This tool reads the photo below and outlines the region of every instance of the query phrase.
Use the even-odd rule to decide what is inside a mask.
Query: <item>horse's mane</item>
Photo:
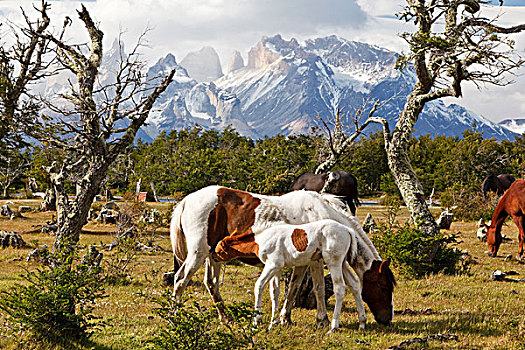
[[[324,201],[332,208],[345,218],[349,223],[351,228],[357,233],[358,237],[363,240],[367,247],[371,250],[373,254],[375,259],[381,259],[377,250],[366,233],[364,231],[358,220],[347,211],[344,206],[344,203],[339,196],[324,193],[320,195],[323,201]]]

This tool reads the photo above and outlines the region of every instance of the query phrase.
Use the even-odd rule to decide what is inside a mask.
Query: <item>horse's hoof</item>
[[[359,326],[358,330],[360,331],[364,331],[365,329],[365,324],[363,323],[364,324],[359,324]]]
[[[338,330],[338,328],[331,328],[327,333],[327,334],[331,334],[337,332]]]
[[[286,316],[281,315],[280,317],[280,321],[281,325],[294,325],[294,324],[291,320],[291,316],[289,315],[284,315]]]
[[[323,319],[318,319],[316,323],[316,327],[319,328],[325,328],[329,326],[330,326],[330,322],[327,317]]]

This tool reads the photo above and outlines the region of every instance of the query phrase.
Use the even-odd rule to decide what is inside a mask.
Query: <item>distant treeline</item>
[[[324,159],[326,149],[320,136],[276,136],[255,141],[241,136],[233,130],[227,129],[221,133],[197,128],[189,131],[173,131],[168,134],[161,134],[152,144],[140,143],[130,152],[128,163],[132,173],[127,183],[117,184],[123,170],[122,161],[113,171],[109,181],[111,185],[131,189],[140,176],[145,184],[154,183],[160,195],[186,194],[211,184],[218,184],[265,194],[286,193],[296,176],[305,172],[313,172],[318,164]],[[520,179],[525,172],[525,136],[520,136],[514,141],[497,141],[493,139],[484,139],[482,134],[466,130],[462,138],[441,136],[432,138],[428,135],[412,139],[409,153],[414,168],[418,175],[427,194],[434,188],[438,193],[454,187],[469,188],[478,188],[485,177],[490,174],[509,173]],[[352,147],[336,168],[351,172],[358,178],[360,195],[371,195],[381,193],[398,194],[388,167],[381,132],[363,138]]]
[[[266,194],[277,194],[286,192],[296,176],[306,172],[313,172],[318,164],[325,158],[326,149],[322,137],[304,135],[267,137],[256,141],[239,135],[235,130],[229,128],[221,132],[194,127],[194,129],[162,133],[151,143],[139,142],[124,155],[120,157],[108,175],[107,186],[117,193],[134,192],[137,181],[141,178],[143,187],[149,189],[149,184],[154,183],[158,196],[181,196],[208,185],[215,184]],[[515,141],[497,141],[493,139],[484,139],[482,134],[468,130],[463,133],[462,138],[441,136],[433,138],[427,135],[412,139],[409,154],[412,162],[427,195],[434,189],[438,193],[453,189],[477,189],[488,174],[509,173],[520,179],[525,175],[525,136],[518,136]],[[381,133],[376,133],[362,138],[348,151],[347,156],[334,168],[351,172],[358,178],[360,196],[384,193],[395,195],[397,191],[389,171]],[[13,184],[10,192],[24,188],[30,176],[35,177],[42,187],[46,186],[46,176],[42,166],[60,158],[60,154],[50,154],[41,146],[30,151],[31,165],[26,175]],[[74,193],[74,184],[70,188]]]

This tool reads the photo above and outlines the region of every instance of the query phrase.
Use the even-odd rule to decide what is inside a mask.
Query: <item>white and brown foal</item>
[[[279,280],[282,268],[286,266],[310,266],[315,293],[319,292],[320,284],[324,284],[322,265],[319,269],[319,262],[323,260],[330,270],[335,297],[335,304],[333,316],[329,333],[339,328],[339,322],[345,290],[345,281],[351,290],[355,298],[358,315],[360,331],[365,328],[366,317],[359,280],[354,276],[346,263],[346,259],[354,260],[357,253],[357,239],[353,230],[333,220],[323,220],[301,225],[279,225],[271,227],[256,235],[251,234],[231,235],[222,240],[216,247],[214,256],[222,261],[229,261],[236,258],[256,255],[266,265],[255,285],[254,291],[255,299],[255,308],[259,313],[254,320],[254,326],[261,317],[262,290],[270,280],[270,293],[272,304],[272,313],[270,327],[277,322],[276,311],[278,307],[279,289]]]

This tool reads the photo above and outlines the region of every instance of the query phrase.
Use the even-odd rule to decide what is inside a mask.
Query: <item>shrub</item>
[[[112,252],[107,255],[104,264],[104,269],[106,273],[105,280],[108,283],[114,285],[130,285],[133,281],[133,273],[138,263],[138,256],[141,252],[141,248],[150,248],[153,252],[156,248],[154,245],[159,235],[158,230],[166,225],[169,225],[171,210],[161,212],[157,211],[151,212],[144,203],[140,202],[132,202],[134,203],[121,205],[114,235],[114,242],[105,247]]]
[[[499,198],[496,194],[490,193],[486,199],[479,190],[466,188],[456,184],[441,195],[441,202],[443,206],[449,207],[453,207],[453,212],[456,218],[462,220],[479,220],[481,217],[487,220],[491,218],[494,210],[496,208]]]
[[[155,313],[166,322],[159,327],[149,342],[154,349],[205,350],[243,349],[255,346],[254,339],[255,331],[252,327],[252,320],[257,313],[245,303],[237,303],[225,306],[226,313],[233,321],[225,325],[219,320],[215,304],[212,308],[204,308],[197,302],[186,304],[174,300],[169,293],[165,292],[161,297],[149,298],[160,306],[154,309]]]
[[[398,269],[401,274],[407,277],[419,278],[428,274],[442,272],[446,274],[453,274],[467,271],[466,267],[461,265],[462,252],[457,249],[450,246],[459,243],[457,240],[458,236],[454,234],[447,235],[443,233],[432,236],[422,231],[408,223],[402,225],[392,219],[395,215],[395,210],[390,209],[388,214],[390,218],[387,223],[380,223],[376,234],[370,237],[382,257],[390,257],[394,266]]]
[[[60,345],[69,348],[88,339],[94,329],[101,324],[101,320],[92,314],[94,301],[104,296],[103,282],[99,275],[100,269],[93,266],[64,264],[57,267],[40,269],[33,272],[27,272],[23,277],[28,283],[27,285],[17,284],[7,290],[0,292],[0,309],[8,314],[8,321],[11,325],[13,334],[20,331],[26,333],[28,343],[35,341],[55,345]]]

